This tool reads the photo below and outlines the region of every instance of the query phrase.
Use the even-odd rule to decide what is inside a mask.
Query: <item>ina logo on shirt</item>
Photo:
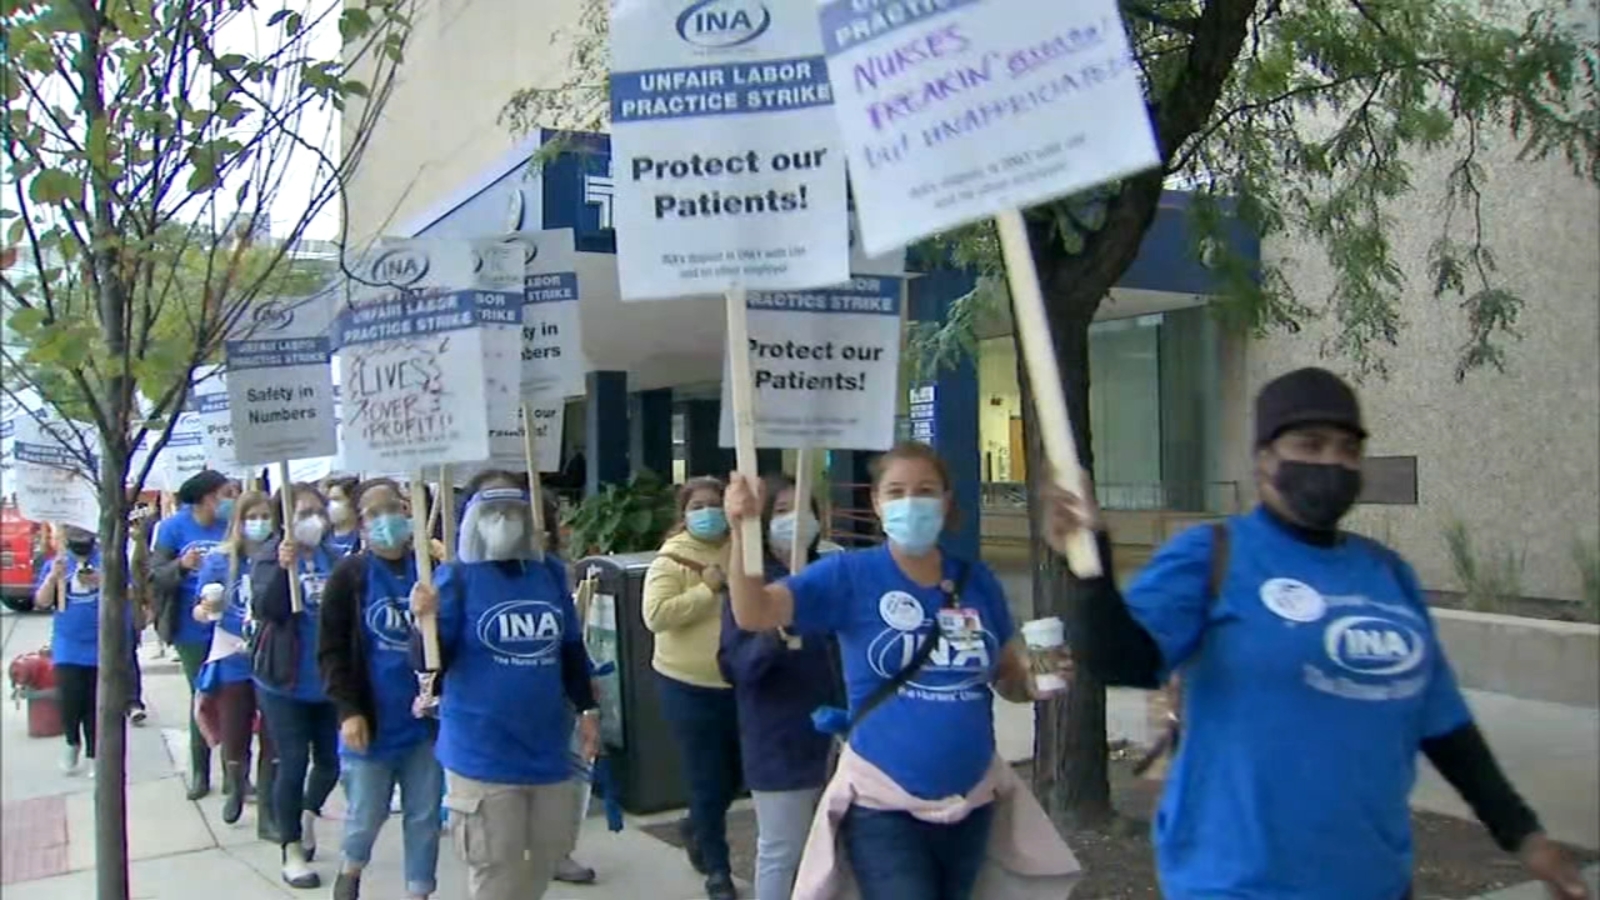
[[[493,653],[516,660],[537,660],[554,656],[563,637],[563,619],[560,609],[552,603],[530,600],[515,600],[498,604],[485,611],[479,618],[477,625],[477,635],[481,643]]]
[[[907,682],[908,686],[932,692],[952,693],[969,689],[987,683],[992,666],[993,650],[997,640],[991,632],[984,629],[982,641],[960,649],[943,637],[939,637],[926,665]],[[875,673],[887,680],[913,661],[921,642],[926,639],[922,634],[885,629],[871,643],[867,650],[869,664]]]
[[[382,649],[403,651],[408,649],[413,620],[407,601],[403,598],[388,597],[372,604],[367,610],[366,623]]]

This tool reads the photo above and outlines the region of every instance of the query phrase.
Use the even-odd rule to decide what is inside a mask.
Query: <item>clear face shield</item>
[[[537,540],[534,531],[530,500],[527,492],[514,488],[490,488],[478,492],[468,503],[460,525],[458,541],[458,559],[464,563],[514,560],[543,561],[542,541]]]

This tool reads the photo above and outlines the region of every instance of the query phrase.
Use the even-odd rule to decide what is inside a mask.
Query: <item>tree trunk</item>
[[[1068,827],[1095,827],[1113,819],[1107,756],[1106,695],[1104,685],[1081,668],[1064,696],[1036,707],[1035,790],[1054,821]],[[1080,460],[1087,470],[1093,464],[1088,415],[1089,379],[1088,334],[1089,316],[1053,323],[1054,344]],[[1060,616],[1069,622],[1076,620],[1073,607],[1082,596],[1063,558],[1044,544],[1039,505],[1030,503],[1030,558],[1033,574],[1033,607],[1036,617]],[[1039,486],[1052,475],[1034,417],[1024,416],[1025,448],[1031,496],[1039,496]],[[1033,390],[1018,349],[1018,375],[1024,410],[1033,410]]]
[[[102,563],[99,620],[98,718],[95,799],[95,831],[97,891],[98,900],[127,900],[130,894],[127,831],[126,767],[126,714],[131,696],[133,647],[129,643],[127,542],[129,506],[125,488],[127,462],[125,439],[119,447],[105,447],[99,468],[101,512],[99,539]]]

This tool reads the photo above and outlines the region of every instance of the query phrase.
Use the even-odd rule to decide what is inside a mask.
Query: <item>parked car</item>
[[[27,611],[32,609],[32,597],[37,573],[49,557],[47,531],[43,525],[23,518],[14,504],[0,504],[0,603],[14,611]]]

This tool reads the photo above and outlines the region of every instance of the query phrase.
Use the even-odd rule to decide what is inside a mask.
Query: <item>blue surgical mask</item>
[[[218,521],[226,522],[231,519],[234,508],[235,500],[232,498],[222,498],[218,503],[216,513]]]
[[[267,519],[246,519],[243,523],[243,532],[246,539],[253,542],[261,542],[266,540],[272,535],[272,522]]]
[[[891,541],[913,555],[920,555],[935,548],[944,527],[944,499],[940,497],[905,497],[884,502],[882,509],[883,529]]]
[[[375,549],[386,550],[395,550],[405,545],[412,535],[412,524],[408,517],[398,514],[384,514],[372,518],[367,525],[367,538]]]
[[[715,507],[706,507],[686,512],[685,523],[688,532],[695,537],[707,541],[719,540],[727,534],[728,524],[723,508]]]

